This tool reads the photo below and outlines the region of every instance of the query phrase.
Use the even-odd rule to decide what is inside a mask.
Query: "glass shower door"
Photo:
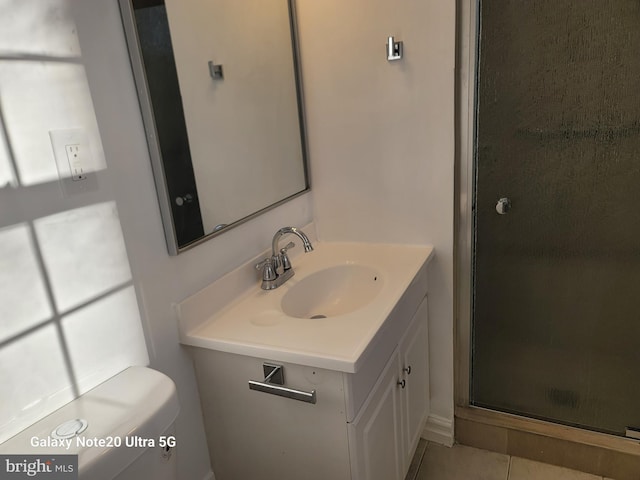
[[[480,3],[479,58],[477,73],[475,229],[471,404],[624,436],[628,427],[640,427],[640,2],[634,0],[487,0]]]

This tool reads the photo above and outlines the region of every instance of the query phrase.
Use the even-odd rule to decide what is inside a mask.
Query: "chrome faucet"
[[[309,239],[305,233],[294,227],[283,227],[276,232],[272,241],[272,255],[256,265],[256,269],[262,270],[262,283],[261,288],[265,290],[271,290],[279,287],[292,277],[294,274],[287,252],[291,248],[295,246],[294,242],[290,242],[284,247],[279,249],[279,241],[281,237],[292,233],[301,239],[305,253],[313,251],[313,247]]]

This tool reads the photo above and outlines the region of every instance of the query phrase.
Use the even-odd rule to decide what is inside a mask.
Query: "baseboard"
[[[453,420],[436,415],[429,415],[426,422],[423,432],[422,437],[429,441],[451,447],[454,442],[454,431]]]

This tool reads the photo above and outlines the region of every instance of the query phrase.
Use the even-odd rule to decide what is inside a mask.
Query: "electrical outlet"
[[[72,144],[70,145],[66,145],[65,149],[69,163],[71,174],[72,181],[77,181],[86,180],[87,177],[84,170],[84,164],[83,160],[84,152],[84,147],[79,144]]]
[[[55,130],[49,132],[50,138],[64,196],[68,196],[97,190],[97,181],[92,162],[91,153],[88,137],[84,129],[78,129]]]

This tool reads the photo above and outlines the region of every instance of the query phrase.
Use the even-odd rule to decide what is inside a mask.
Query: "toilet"
[[[81,396],[0,445],[0,454],[41,455],[44,461],[51,459],[55,462],[56,455],[78,455],[78,472],[80,480],[177,480],[176,453],[179,442],[175,436],[174,424],[179,408],[175,385],[171,379],[161,373],[146,367],[130,367]]]

